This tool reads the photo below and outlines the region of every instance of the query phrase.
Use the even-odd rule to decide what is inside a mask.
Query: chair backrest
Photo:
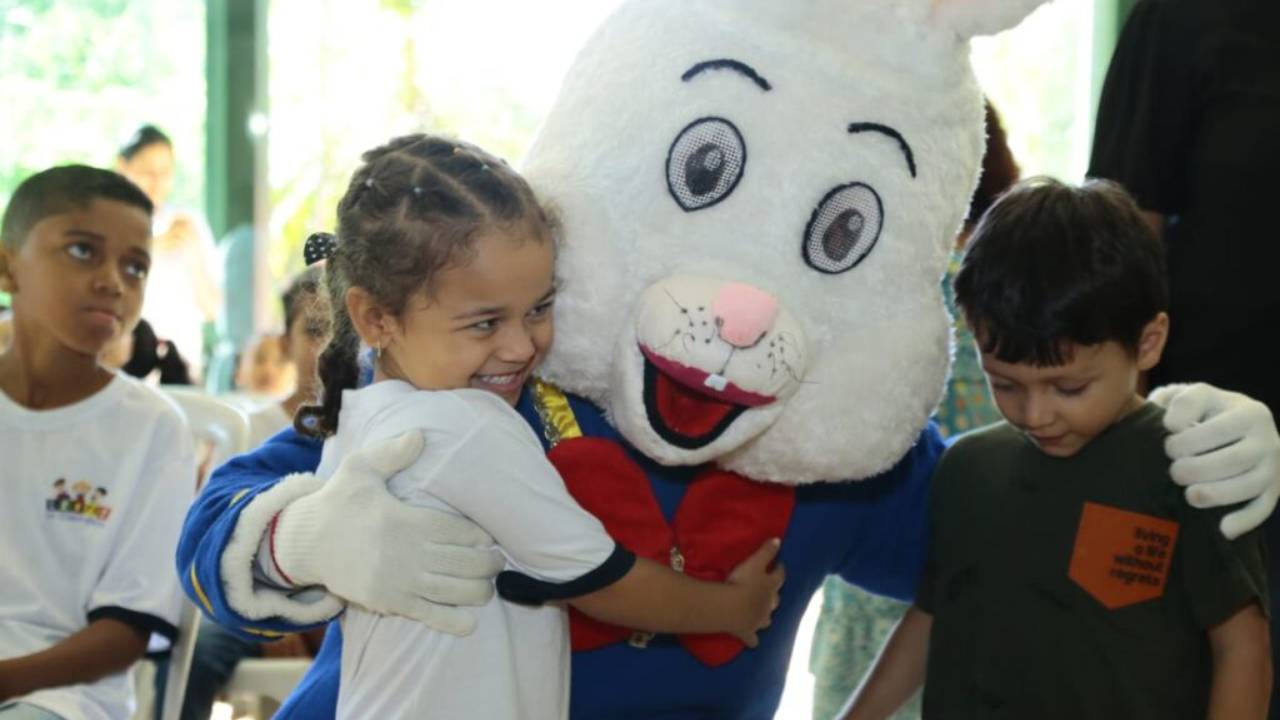
[[[249,420],[244,411],[231,404],[187,386],[162,386],[161,390],[179,404],[194,438],[212,443],[213,451],[210,467],[216,467],[232,457],[248,450],[249,436]],[[160,720],[179,720],[199,626],[199,612],[192,603],[184,600],[179,620],[178,635],[172,646]]]
[[[227,682],[223,690],[227,695],[234,696],[243,694],[270,698],[277,704],[282,704],[305,675],[311,666],[312,660],[299,658],[244,658],[238,662],[232,675]]]
[[[207,394],[196,388],[188,386],[167,385],[160,388],[179,405],[195,438],[209,442],[213,447],[212,467],[216,467],[232,457],[249,450],[250,422],[245,411],[238,406]]]

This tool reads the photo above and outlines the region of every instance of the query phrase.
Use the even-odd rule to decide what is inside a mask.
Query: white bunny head
[[[576,60],[542,131],[524,162],[524,173],[564,218],[556,342],[542,376],[603,405],[615,426],[641,451],[666,465],[713,462],[757,479],[790,484],[869,477],[892,466],[914,442],[941,395],[949,361],[949,326],[939,282],[976,181],[984,142],[982,100],[968,61],[968,37],[1014,25],[1040,2],[1016,0],[629,0],[599,29]]]

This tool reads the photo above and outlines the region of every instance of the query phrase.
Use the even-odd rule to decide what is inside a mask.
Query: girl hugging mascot
[[[770,718],[779,699],[797,626],[810,597],[833,572],[875,593],[911,598],[922,561],[929,478],[944,444],[929,421],[948,371],[950,330],[939,283],[978,174],[984,143],[982,98],[968,62],[969,38],[1016,26],[1041,0],[627,0],[583,48],[521,170],[563,217],[556,345],[517,408],[538,433],[573,495],[627,548],[700,577],[720,579],[769,537],[779,537],[787,578],[772,625],[750,651],[728,636],[651,636],[574,617],[571,712],[574,718]],[[450,516],[400,505],[386,492],[385,479],[413,459],[414,448],[380,448],[356,456],[323,484],[308,474],[319,464],[320,444],[288,432],[218,470],[187,519],[177,561],[188,593],[216,621],[245,636],[269,637],[330,622],[348,602],[464,635],[474,620],[463,605],[487,602],[498,564],[483,532]],[[1174,463],[1174,475],[1190,483],[1237,476],[1247,454],[1253,501],[1228,521],[1256,525],[1269,513],[1280,487],[1280,445],[1271,417],[1258,402],[1203,386],[1167,391],[1171,419],[1185,418],[1187,445],[1203,432],[1236,449]],[[313,668],[279,717],[326,718],[335,712],[341,637],[334,625]],[[263,568],[274,543],[294,586]],[[1240,500],[1235,489],[1219,493],[1218,504]],[[1213,483],[1197,486],[1213,503]]]

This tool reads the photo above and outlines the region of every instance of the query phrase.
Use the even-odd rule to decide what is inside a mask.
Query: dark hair
[[[281,295],[281,299],[284,321],[284,329],[286,334],[290,331],[295,321],[303,314],[303,310],[321,297],[322,274],[319,267],[313,266],[305,269],[292,280]]]
[[[121,370],[132,377],[145,378],[151,375],[154,371],[159,370],[159,382],[163,385],[193,385],[186,362],[172,342],[159,340],[146,320],[140,319],[132,333],[133,344],[129,360],[122,366]]]
[[[1117,183],[1091,179],[1078,188],[1047,178],[1035,178],[1019,183],[997,201],[978,223],[954,283],[956,301],[986,351],[1006,362],[1053,366],[1069,361],[1064,344],[1090,345],[1113,340],[1135,352],[1144,326],[1169,306],[1163,245],[1141,215],[1134,201]]]
[[[117,153],[119,158],[126,161],[130,160],[143,150],[153,145],[162,144],[172,150],[172,141],[166,134],[155,126],[147,124],[140,127],[122,144]]]
[[[24,242],[27,235],[36,224],[47,217],[86,207],[96,198],[117,201],[142,209],[150,216],[153,212],[153,204],[141,189],[122,176],[112,171],[81,165],[67,165],[48,169],[30,176],[20,184],[13,194],[0,222],[0,240],[6,247],[17,248]]]
[[[325,265],[325,281],[332,319],[332,337],[318,359],[318,374],[324,387],[320,405],[300,408],[294,423],[300,433],[323,438],[336,432],[343,390],[357,387],[359,338],[345,307],[345,295],[352,286],[368,291],[375,301],[398,315],[416,292],[431,292],[430,281],[440,269],[469,261],[477,233],[494,225],[512,227],[526,224],[537,238],[550,240],[554,230],[553,220],[537,201],[527,183],[504,163],[475,146],[421,134],[401,137],[365,153],[338,207],[337,245]]]
[[[966,218],[967,222],[976,223],[995,201],[1002,194],[1018,181],[1021,171],[1008,145],[1007,136],[998,113],[989,100],[984,100],[986,133],[985,151],[982,162],[982,171],[978,186],[974,192]]]

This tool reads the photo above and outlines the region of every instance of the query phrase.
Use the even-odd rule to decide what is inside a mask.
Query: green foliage
[[[1088,9],[1094,0],[1061,0],[1041,8],[1015,29],[991,38],[980,38],[974,41],[973,60],[980,84],[1000,114],[1008,135],[1011,149],[1025,176],[1045,174],[1065,179],[1078,179],[1082,176],[1089,149],[1087,145],[1092,110],[1088,103],[1081,101],[1081,92],[1088,87],[1089,60],[1092,53]]]
[[[410,18],[427,4],[427,0],[381,0],[381,7],[386,10],[396,13],[402,17],[406,18]]]
[[[463,4],[460,0],[386,0],[353,2],[302,0],[273,0],[269,14],[271,135],[269,148],[271,218],[269,260],[271,275],[281,283],[302,268],[302,246],[309,233],[334,228],[336,206],[363,152],[403,133],[426,131],[464,137],[515,163],[530,141],[541,115],[509,91],[485,87],[480,98],[443,96],[435,88],[454,78],[458,68],[429,55],[432,41],[459,32],[440,16]],[[352,38],[377,38],[376,42],[352,42]],[[468,27],[466,32],[482,32],[481,28]]]
[[[0,0],[0,94],[6,106],[0,116],[0,181],[0,204],[24,177],[52,165],[75,162],[111,167],[118,144],[142,123],[151,122],[164,128],[174,138],[179,163],[174,202],[198,208],[202,203],[205,97],[204,65],[205,9],[201,0],[77,0],[73,2],[46,0]]]

